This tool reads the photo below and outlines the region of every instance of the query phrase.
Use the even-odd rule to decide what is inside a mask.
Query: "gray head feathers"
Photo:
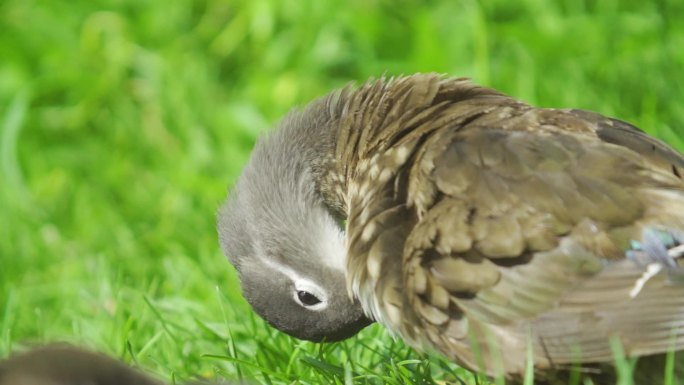
[[[258,142],[251,159],[218,215],[218,225],[220,241],[224,251],[239,272],[244,294],[256,312],[277,328],[296,337],[312,340],[335,340],[348,337],[369,323],[360,306],[349,299],[345,287],[345,256],[344,235],[336,209],[326,206],[314,176],[334,161],[321,155],[329,152],[334,140],[334,132],[325,129],[330,123],[335,96],[315,102],[304,111],[294,111],[285,118],[278,129]]]

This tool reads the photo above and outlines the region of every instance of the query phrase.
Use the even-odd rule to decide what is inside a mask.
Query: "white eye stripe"
[[[307,305],[303,303],[300,301],[296,290],[293,297],[295,301],[296,302],[301,306],[309,310],[317,311],[321,311],[327,308],[327,302],[322,302],[312,305]]]
[[[346,268],[346,258],[345,233],[339,226],[336,220],[328,213],[326,213],[323,219],[322,227],[320,228],[323,233],[319,240],[318,249],[321,253],[321,261],[330,267],[337,270],[344,271]]]
[[[257,254],[262,263],[276,271],[280,272],[288,277],[294,284],[294,290],[292,291],[293,299],[300,305],[310,310],[320,311],[328,307],[328,294],[322,287],[311,280],[303,277],[290,267],[266,257],[261,254]],[[312,305],[307,305],[301,302],[298,295],[298,291],[305,291],[313,295],[322,302]]]
[[[301,278],[294,280],[294,286],[297,291],[305,291],[310,293],[315,296],[322,301],[327,301],[327,296],[324,290],[318,285],[312,281],[305,278]]]
[[[301,278],[294,280],[294,284],[295,290],[293,290],[293,297],[295,301],[302,306],[310,310],[317,310],[315,311],[324,310],[328,305],[328,297],[326,292],[319,286],[312,281],[305,278]],[[320,302],[312,305],[308,305],[301,302],[298,292],[303,291],[309,293],[317,298]]]
[[[312,295],[322,301],[314,304],[306,304],[301,301],[299,295],[300,290],[294,290],[293,293],[293,300],[301,306],[309,310],[317,311],[321,311],[327,308],[328,306],[328,302],[322,299],[314,294],[309,292]]]

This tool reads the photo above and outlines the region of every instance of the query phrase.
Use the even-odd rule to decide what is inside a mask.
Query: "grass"
[[[362,81],[371,76],[431,71],[469,77],[540,106],[586,108],[630,121],[684,151],[684,50],[684,3],[680,1],[557,0],[431,1],[302,0],[294,2],[237,0],[154,1],[102,0],[87,1],[3,0],[0,9],[0,357],[29,344],[65,340],[100,350],[141,366],[167,380],[178,381],[199,377],[251,380],[267,384],[371,383],[428,384],[441,380],[465,384],[485,383],[437,357],[426,358],[392,339],[376,325],[352,340],[330,346],[298,342],[269,328],[253,315],[240,294],[235,274],[218,249],[213,214],[245,162],[256,137],[294,105],[301,104],[351,80]]]

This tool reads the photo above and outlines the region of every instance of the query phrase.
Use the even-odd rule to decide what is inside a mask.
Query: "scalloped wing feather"
[[[631,240],[638,240],[643,229],[651,227],[684,231],[684,184],[680,177],[684,158],[669,147],[626,124],[584,111],[537,109],[459,80],[441,80],[433,75],[368,84],[349,99],[348,121],[342,123],[338,154],[343,158],[360,160],[346,171],[350,181],[348,201],[348,280],[351,291],[379,321],[417,347],[437,349],[455,361],[491,374],[519,375],[524,371],[526,350],[533,348],[536,368],[542,370],[573,362],[580,350],[582,361],[593,363],[611,361],[610,336],[618,334],[628,353],[639,355],[665,352],[672,344],[672,336],[684,335],[684,283],[672,280],[666,270],[652,273],[635,295],[631,295],[648,269],[624,257]],[[684,348],[682,338],[675,347]]]

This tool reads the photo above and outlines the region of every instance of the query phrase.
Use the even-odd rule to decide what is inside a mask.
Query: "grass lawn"
[[[376,325],[344,343],[321,345],[296,341],[266,326],[242,299],[234,272],[218,248],[213,214],[244,165],[256,137],[291,108],[352,80],[359,82],[373,76],[432,71],[469,77],[536,105],[589,109],[628,120],[684,151],[684,1],[556,0],[486,1],[278,0],[94,0],[90,1],[4,0],[0,2],[0,357],[35,343],[67,341],[97,349],[136,364],[170,382],[202,377],[251,380],[267,384],[371,383],[428,384],[443,380],[465,384],[485,383],[445,361],[413,352]]]

